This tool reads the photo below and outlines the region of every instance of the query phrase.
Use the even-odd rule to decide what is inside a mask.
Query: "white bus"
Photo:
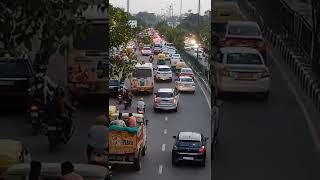
[[[152,63],[146,63],[142,64],[137,64],[133,73],[132,74],[130,81],[131,85],[131,91],[134,92],[146,92],[153,93],[154,87],[154,76],[153,67]]]

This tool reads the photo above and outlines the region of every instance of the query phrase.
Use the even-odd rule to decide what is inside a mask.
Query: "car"
[[[155,70],[155,80],[167,80],[172,81],[172,72],[169,66],[165,65],[158,65]]]
[[[162,48],[158,46],[155,46],[153,50],[155,55],[156,55],[162,52]]]
[[[5,100],[10,100],[10,102],[16,102],[16,104],[27,105],[28,100],[29,90],[32,86],[35,79],[36,74],[33,69],[33,67],[30,60],[26,58],[10,57],[1,57],[0,60],[0,96],[3,102],[8,102]]]
[[[155,112],[159,110],[173,110],[176,112],[178,111],[179,97],[179,93],[175,90],[177,89],[169,88],[160,88],[154,96],[153,107],[153,108]]]
[[[191,50],[191,46],[184,46],[184,48],[186,51],[190,51]]]
[[[148,56],[153,54],[151,48],[148,46],[147,46],[143,47],[143,49],[141,50],[141,54],[144,56]]]
[[[175,166],[179,164],[179,162],[188,161],[199,162],[201,166],[205,166],[206,160],[206,143],[208,139],[208,137],[203,137],[205,136],[201,133],[197,132],[179,132],[177,136],[172,136],[175,140],[172,151],[172,164]]]
[[[195,85],[194,81],[191,77],[187,76],[181,76],[176,79],[175,86],[178,92],[182,92],[182,91],[186,92],[190,92],[195,93]]]
[[[181,68],[180,73],[179,71],[178,77],[183,76],[187,76],[192,78],[193,80],[194,78],[194,74],[192,69],[190,68]]]
[[[178,59],[179,62],[181,58],[180,54],[171,54],[170,57],[170,61],[173,59]]]
[[[109,87],[108,91],[109,89],[109,94],[112,95],[117,95],[118,91],[122,85],[119,80],[112,79],[110,80],[109,81],[109,85],[108,83]]]
[[[264,62],[263,58],[260,52],[255,49],[251,48],[241,47],[225,47],[218,50],[214,56],[213,61],[213,72],[215,76],[216,92],[216,96],[220,96],[225,92],[237,92],[256,93],[260,93],[263,95],[264,99],[268,99],[270,88],[270,81],[271,83],[270,73],[268,68]]]
[[[262,35],[262,34],[261,30],[259,26],[256,22],[248,21],[230,21],[227,23],[225,37],[224,35],[223,47],[249,47],[257,49],[260,52],[266,61],[266,43]]]

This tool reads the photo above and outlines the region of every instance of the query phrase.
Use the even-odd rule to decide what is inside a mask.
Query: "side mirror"
[[[173,136],[174,139],[176,139],[176,136]]]

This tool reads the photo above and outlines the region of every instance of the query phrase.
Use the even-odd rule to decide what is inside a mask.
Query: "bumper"
[[[270,78],[266,78],[254,81],[246,81],[234,80],[230,78],[222,78],[222,80],[220,84],[218,86],[219,90],[225,92],[243,92],[256,93],[265,92],[269,91],[270,85]]]
[[[130,89],[132,90],[130,91],[135,92],[149,92],[153,93],[153,87],[135,87]]]
[[[172,75],[170,76],[157,75],[156,78],[156,80],[172,80]]]
[[[203,155],[198,154],[200,155],[193,155],[192,153],[190,154],[186,153],[184,154],[174,153],[173,155],[177,161],[189,161],[200,162],[204,160],[205,160],[205,155],[201,154]]]
[[[170,110],[177,109],[177,105],[173,104],[154,104],[153,108],[154,107],[156,109],[166,110]]]
[[[195,90],[195,86],[186,87],[184,86],[177,86],[177,90],[180,91],[190,92],[194,92]]]

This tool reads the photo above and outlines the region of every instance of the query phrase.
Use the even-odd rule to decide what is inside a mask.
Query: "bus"
[[[154,90],[154,76],[153,67],[152,63],[146,63],[142,64],[136,64],[135,68],[132,74],[130,79],[131,87],[131,91],[134,92],[147,92],[152,94]]]
[[[67,63],[68,71],[68,85],[73,89],[81,90],[85,93],[82,95],[89,94],[107,94],[108,91],[106,82],[108,81],[107,77],[107,36],[108,34],[106,30],[107,22],[108,24],[107,12],[97,11],[97,5],[92,5],[85,11],[83,15],[86,19],[89,25],[88,31],[83,39],[76,37],[73,38],[74,43],[73,47],[68,54],[68,59]]]

